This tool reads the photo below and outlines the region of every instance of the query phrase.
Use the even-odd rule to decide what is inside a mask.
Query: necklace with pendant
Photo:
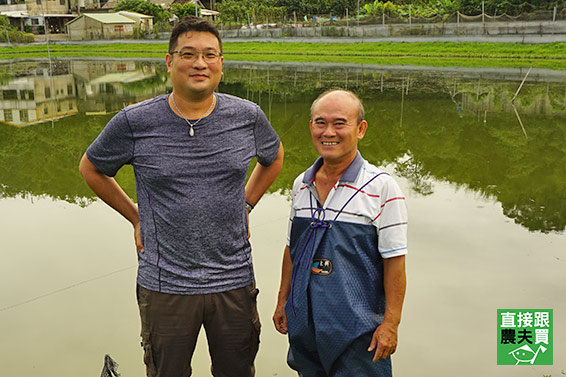
[[[171,95],[172,101],[177,111],[178,111],[189,126],[189,136],[194,136],[194,128],[212,108],[216,101],[216,97],[213,93],[213,99],[210,106],[199,119],[192,123],[187,119],[177,105],[175,101],[174,95],[172,92]]]

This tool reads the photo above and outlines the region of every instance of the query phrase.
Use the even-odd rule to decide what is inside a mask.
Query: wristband
[[[246,200],[245,202],[247,211],[248,211],[250,214],[253,209],[254,209],[254,205],[253,205],[248,201]]]

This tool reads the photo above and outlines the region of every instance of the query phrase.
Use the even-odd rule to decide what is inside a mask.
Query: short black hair
[[[222,52],[222,43],[220,35],[216,27],[206,20],[199,17],[193,16],[185,16],[175,25],[171,33],[169,43],[169,53],[175,50],[178,40],[179,36],[185,33],[194,31],[203,32],[208,32],[214,35],[217,39],[219,43],[220,49],[221,54]]]

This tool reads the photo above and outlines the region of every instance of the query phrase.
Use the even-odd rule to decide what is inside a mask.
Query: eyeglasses
[[[178,53],[181,59],[191,62],[195,62],[198,58],[201,54],[206,63],[211,64],[217,63],[222,55],[221,53],[214,49],[208,49],[203,51],[199,51],[193,48],[187,48],[180,50],[175,50],[170,52],[171,54]]]

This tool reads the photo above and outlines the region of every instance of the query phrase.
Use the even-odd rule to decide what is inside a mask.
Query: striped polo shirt
[[[293,185],[291,209],[287,245],[290,245],[291,229],[294,217],[311,218],[313,208],[322,207],[324,211],[325,220],[334,220],[356,224],[373,225],[378,236],[378,250],[383,259],[407,254],[407,214],[405,198],[398,185],[390,175],[366,161],[358,151],[357,156],[331,190],[324,204],[320,206],[315,184],[315,175],[317,171],[323,164],[323,160],[319,157],[312,166],[296,178]]]

